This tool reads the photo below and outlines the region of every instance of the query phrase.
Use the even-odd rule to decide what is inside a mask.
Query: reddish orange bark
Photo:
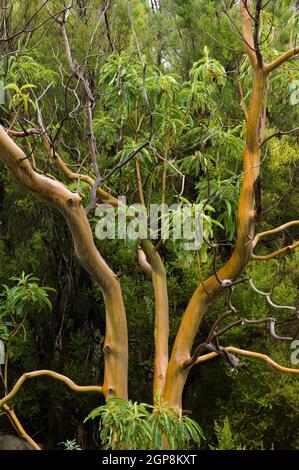
[[[34,171],[24,153],[11,139],[2,127],[0,127],[0,156],[16,180],[26,189],[39,197],[55,206],[64,217],[71,232],[77,257],[82,265],[99,284],[102,290],[106,309],[106,331],[104,348],[105,364],[103,391],[105,396],[116,396],[124,398],[128,397],[127,384],[128,348],[126,315],[120,285],[116,276],[103,259],[95,246],[92,232],[79,195],[70,192],[60,183]]]

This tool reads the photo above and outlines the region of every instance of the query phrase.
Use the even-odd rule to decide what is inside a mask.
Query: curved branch
[[[7,129],[5,128],[6,131],[9,136],[18,138],[21,137],[25,137],[35,135],[42,135],[43,133],[44,132],[40,129],[35,128],[31,128],[27,130],[21,131],[15,131],[11,129]]]
[[[138,263],[141,268],[145,274],[148,278],[148,279],[152,279],[152,268],[150,264],[147,260],[146,256],[144,252],[139,245],[137,248],[137,255]]]
[[[30,444],[33,448],[33,449],[41,451],[42,450],[39,446],[28,434],[23,427],[15,413],[6,403],[2,407],[4,411],[7,415],[16,429],[19,435]]]
[[[154,384],[154,394],[159,390],[164,390],[166,373],[168,362],[168,347],[169,325],[168,300],[167,286],[165,269],[159,254],[153,245],[149,240],[144,240],[141,244],[142,248],[138,247],[137,252],[138,262],[145,273],[152,280],[154,288],[156,309],[155,330],[155,361]],[[45,136],[44,141],[46,147],[50,155],[66,176],[70,179],[75,180],[79,179],[86,182],[91,186],[95,187],[95,182],[90,176],[73,173],[53,148],[47,136]],[[108,203],[115,207],[122,205],[121,201],[115,198],[101,188],[97,186],[97,192],[100,197]],[[128,163],[142,148],[149,144],[149,142],[145,142],[128,157],[121,165]],[[102,181],[110,177],[113,172],[121,166],[117,165]]]
[[[278,305],[273,302],[271,298],[271,293],[264,292],[257,288],[254,284],[252,278],[249,278],[249,284],[252,290],[258,294],[264,296],[271,307],[275,308],[276,309],[286,309],[296,311],[296,307],[283,305]]]
[[[276,137],[280,137],[286,135],[291,135],[295,133],[299,132],[299,127],[292,129],[288,131],[279,131],[275,133],[274,133],[265,139],[261,144],[262,147],[265,143],[266,143],[271,139]]]
[[[106,310],[106,331],[104,349],[105,362],[104,383],[105,395],[127,398],[127,378],[128,356],[127,326],[126,317],[121,288],[116,276],[101,256],[95,245],[92,232],[79,195],[71,192],[60,183],[34,171],[24,153],[10,138],[0,125],[0,157],[16,180],[27,190],[55,206],[64,217],[71,232],[77,257],[84,268],[99,284],[103,293]]]
[[[284,253],[288,251],[291,251],[299,246],[299,241],[297,241],[290,245],[286,246],[280,249],[279,249],[272,253],[267,255],[256,255],[252,254],[251,259],[257,261],[263,261],[271,259]]]
[[[29,136],[35,135],[39,135],[43,136],[44,145],[48,153],[66,177],[71,180],[79,180],[86,182],[91,187],[95,185],[95,180],[91,177],[89,175],[73,172],[59,155],[53,147],[47,135],[45,130],[36,128],[25,129],[24,131],[16,131],[9,129],[4,128],[8,135],[12,137],[19,138],[23,138]],[[97,187],[97,192],[100,198],[106,202],[116,208],[120,202],[106,191],[101,188]]]
[[[253,242],[253,248],[258,244],[261,239],[269,235],[275,234],[280,232],[294,225],[299,225],[299,220],[293,220],[273,229],[267,231],[261,232],[257,234],[256,235]]]
[[[239,354],[244,356],[256,358],[261,360],[269,364],[273,368],[281,372],[289,374],[299,375],[299,369],[289,368],[281,365],[276,362],[268,356],[264,354],[252,351],[245,350],[231,346],[223,349],[228,353],[232,353]],[[220,354],[212,352],[200,357],[196,360],[195,365],[204,362],[216,357]]]
[[[264,70],[267,74],[273,71],[287,61],[299,54],[299,46],[296,46],[283,54],[271,63],[264,66]]]
[[[45,144],[54,161],[61,170],[66,177],[71,180],[79,180],[86,182],[89,186],[93,187],[95,184],[95,180],[88,175],[77,173],[72,171],[64,161],[57,153],[53,148],[48,141]],[[114,207],[118,207],[119,201],[107,192],[101,188],[97,186],[97,194],[106,202]]]
[[[103,387],[94,385],[88,386],[80,386],[76,384],[70,379],[66,376],[50,370],[38,370],[32,372],[24,373],[18,380],[12,389],[5,397],[0,400],[0,408],[14,397],[19,390],[22,385],[26,380],[42,376],[46,376],[51,377],[62,382],[66,385],[72,390],[79,393],[92,392],[97,392],[103,394]]]
[[[217,339],[222,335],[228,331],[235,327],[246,325],[258,325],[264,323],[269,323],[269,327],[270,333],[274,339],[281,341],[293,341],[296,334],[292,337],[278,335],[275,330],[275,325],[277,324],[277,320],[272,317],[267,317],[262,319],[254,320],[250,320],[246,318],[242,318],[235,321],[231,323],[219,331],[215,331],[214,325],[217,323],[219,324],[224,319],[231,314],[231,311],[228,311],[219,318],[215,323],[212,328],[210,333],[205,343],[201,343],[194,351],[192,357],[184,362],[183,369],[188,368],[195,364],[197,360],[202,354],[205,350],[209,350],[218,354],[223,355],[223,351],[226,348],[220,348],[218,342],[218,348],[216,343],[216,347],[212,344],[212,340]],[[282,308],[295,310],[295,307],[283,306],[278,306],[271,303],[275,308]],[[268,302],[270,294],[268,294],[258,291],[260,294],[267,296]],[[290,320],[297,320],[297,316],[293,316]]]
[[[59,167],[62,171],[66,177],[72,180],[80,180],[85,182],[89,184],[95,190],[95,194],[98,194],[100,198],[106,202],[114,207],[119,207],[120,203],[119,200],[112,196],[106,191],[99,187],[99,184],[101,184],[112,176],[114,172],[121,168],[131,161],[139,152],[149,144],[148,140],[142,144],[134,151],[123,162],[119,162],[114,168],[112,168],[108,174],[102,177],[100,177],[96,180],[89,176],[89,175],[77,173],[70,170],[70,169],[64,161],[58,154],[49,140],[48,136],[44,136],[44,144],[49,154],[54,161]]]

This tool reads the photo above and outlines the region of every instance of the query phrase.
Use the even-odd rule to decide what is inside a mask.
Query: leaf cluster
[[[166,448],[175,450],[178,449],[185,449],[193,445],[199,447],[203,434],[201,428],[197,423],[187,416],[183,415],[181,410],[176,410],[172,408],[167,408],[165,403],[159,400],[153,405],[114,398],[108,400],[104,405],[92,410],[85,420],[100,418],[100,436],[104,449],[118,450],[131,449],[136,450],[161,449]]]

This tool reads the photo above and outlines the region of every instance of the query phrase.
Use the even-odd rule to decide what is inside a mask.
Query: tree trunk
[[[120,284],[116,276],[103,259],[95,246],[90,226],[79,195],[70,192],[60,183],[34,171],[24,153],[10,138],[2,127],[0,127],[0,157],[16,180],[27,190],[55,206],[64,217],[68,225],[72,235],[76,254],[81,264],[87,271],[99,284],[102,290],[106,309],[106,331],[104,347],[105,367],[104,375],[103,392],[106,397],[119,397],[127,399],[128,395],[127,384],[128,356],[128,345],[126,317]]]
[[[267,76],[264,70],[254,69],[254,87],[248,117],[246,136],[246,143],[243,154],[244,170],[242,186],[239,199],[237,239],[236,246],[231,257],[225,265],[218,271],[217,276],[213,275],[196,289],[190,301],[184,314],[174,345],[167,372],[166,384],[164,398],[169,407],[182,408],[182,395],[188,375],[189,369],[183,369],[183,364],[190,358],[190,354],[197,331],[204,316],[215,299],[223,291],[223,287],[218,280],[236,280],[242,273],[250,260],[252,254],[254,233],[256,221],[256,200],[255,182],[259,175],[260,153],[260,142],[263,136],[265,116],[265,108],[267,89]]]

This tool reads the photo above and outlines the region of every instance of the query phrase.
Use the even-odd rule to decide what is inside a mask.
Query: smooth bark
[[[75,251],[79,261],[86,270],[99,284],[102,290],[106,309],[106,331],[104,347],[105,363],[103,390],[105,396],[118,396],[126,399],[128,395],[127,386],[128,351],[127,325],[125,311],[120,284],[116,276],[106,263],[96,248],[90,226],[79,195],[72,193],[60,183],[34,171],[24,153],[11,139],[2,127],[0,127],[0,157],[16,180],[27,190],[55,206],[64,217],[68,225],[72,235]]]

